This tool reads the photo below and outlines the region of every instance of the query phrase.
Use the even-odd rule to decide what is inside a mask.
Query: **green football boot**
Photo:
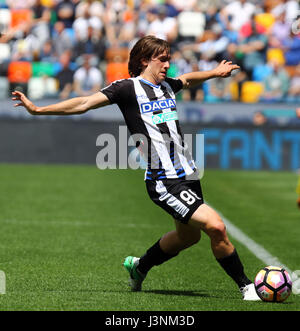
[[[124,262],[123,264],[125,268],[129,273],[130,277],[129,282],[129,287],[130,285],[132,291],[141,291],[141,287],[142,283],[146,276],[138,271],[137,268],[140,259],[136,257],[131,256],[127,256],[129,257],[126,257]]]

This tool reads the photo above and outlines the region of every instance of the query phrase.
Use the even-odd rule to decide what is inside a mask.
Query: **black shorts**
[[[146,185],[148,193],[153,202],[157,204],[177,220],[183,223],[187,224],[190,218],[200,205],[204,203],[203,198],[200,181],[198,180],[165,179],[163,180],[146,180]]]

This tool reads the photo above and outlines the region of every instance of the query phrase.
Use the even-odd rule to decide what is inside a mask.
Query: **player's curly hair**
[[[166,51],[169,56],[170,52],[170,46],[168,42],[162,39],[158,38],[154,36],[149,35],[142,38],[135,44],[130,53],[128,65],[128,70],[131,77],[136,77],[140,75],[145,69],[142,63],[143,60],[148,62],[151,58],[156,57]]]

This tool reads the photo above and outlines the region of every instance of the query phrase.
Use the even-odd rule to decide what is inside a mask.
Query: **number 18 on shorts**
[[[193,180],[167,179],[165,180],[147,180],[146,183],[148,193],[153,202],[157,204],[172,216],[179,221],[186,224],[192,215],[203,202],[203,198],[202,193],[200,182],[199,180]]]

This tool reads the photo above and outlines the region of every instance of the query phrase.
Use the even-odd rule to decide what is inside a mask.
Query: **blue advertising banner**
[[[219,128],[211,127],[199,131],[198,133],[204,134],[204,149],[205,167],[212,168],[231,169],[258,170],[297,170],[300,166],[300,131],[297,130],[272,128],[231,128]]]

